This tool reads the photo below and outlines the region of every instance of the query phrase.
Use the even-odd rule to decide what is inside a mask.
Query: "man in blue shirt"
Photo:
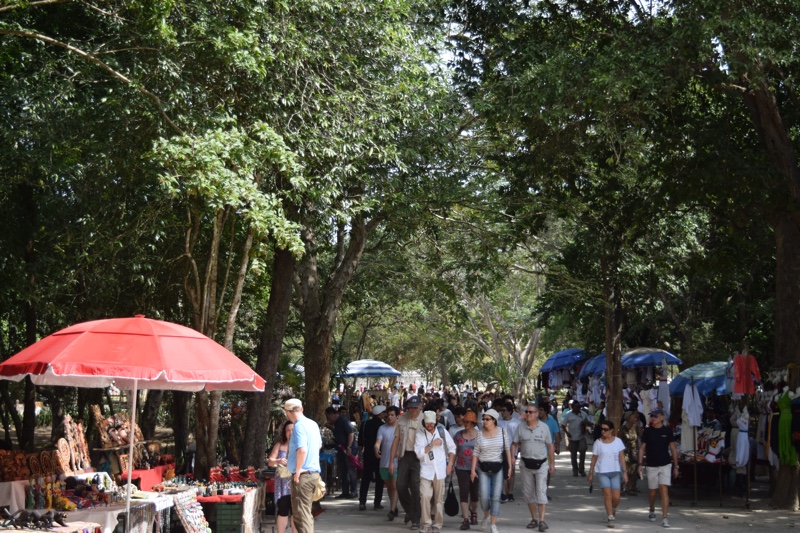
[[[314,492],[319,483],[320,477],[320,462],[319,455],[322,442],[320,430],[316,422],[304,416],[302,404],[299,400],[293,398],[285,402],[283,407],[287,418],[295,425],[289,444],[287,466],[292,475],[291,492],[292,514],[294,519],[295,533],[313,533],[314,529],[313,515],[311,511]]]

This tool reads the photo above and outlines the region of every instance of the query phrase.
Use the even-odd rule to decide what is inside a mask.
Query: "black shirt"
[[[672,460],[670,452],[670,444],[674,439],[672,430],[665,425],[660,428],[646,427],[643,432],[641,439],[643,444],[645,444],[645,462],[646,466],[660,467],[670,464]]]
[[[340,415],[334,424],[333,430],[334,440],[337,446],[342,446],[346,449],[348,446],[348,436],[354,432],[354,431],[350,422],[345,416]]]

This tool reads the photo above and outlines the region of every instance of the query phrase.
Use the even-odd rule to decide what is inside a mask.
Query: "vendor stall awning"
[[[606,368],[606,355],[605,352],[593,357],[586,362],[581,369],[578,375],[579,378],[601,374],[605,372]]]
[[[676,356],[664,350],[649,348],[636,348],[623,353],[621,361],[623,368],[631,369],[635,368],[656,367],[661,365],[663,360],[666,359],[667,365],[681,365],[683,361]]]
[[[586,359],[589,355],[583,349],[575,348],[571,348],[552,354],[541,367],[540,372],[549,372],[565,368],[569,368],[578,363]]]
[[[669,390],[670,396],[682,396],[687,385],[694,379],[695,386],[700,394],[707,397],[713,392],[721,395],[726,393],[725,379],[727,363],[723,361],[698,364],[679,373],[669,384]]]

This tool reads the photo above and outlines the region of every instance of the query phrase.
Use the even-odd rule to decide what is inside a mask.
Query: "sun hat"
[[[434,423],[436,422],[436,418],[437,416],[435,411],[425,411],[423,414],[423,423],[427,424],[428,423]]]
[[[464,422],[470,422],[477,425],[477,417],[474,411],[470,410],[468,410],[464,416],[463,421]]]
[[[491,408],[483,412],[484,415],[492,416],[490,417],[494,418],[496,422],[499,418],[499,413],[494,409],[491,409]]]

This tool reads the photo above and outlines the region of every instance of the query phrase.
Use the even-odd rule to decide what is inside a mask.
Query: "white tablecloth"
[[[25,508],[25,490],[29,483],[26,479],[21,481],[16,481],[0,483],[0,506],[8,506],[9,510],[12,514],[17,511]]]

